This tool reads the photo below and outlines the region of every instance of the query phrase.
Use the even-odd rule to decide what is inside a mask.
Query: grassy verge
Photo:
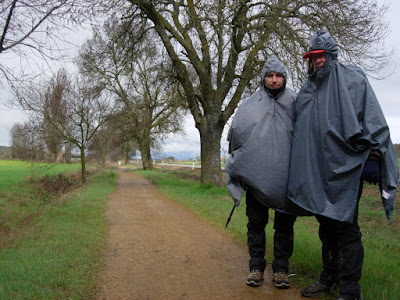
[[[400,251],[400,216],[395,213],[390,222],[386,220],[379,195],[378,187],[371,185],[365,185],[360,205],[359,221],[363,236],[363,242],[365,250],[365,258],[361,282],[364,299],[400,299]],[[140,170],[136,172],[149,179],[152,183],[157,185],[162,193],[174,199],[223,230],[233,203],[229,194],[225,188],[218,188],[212,185],[200,185],[198,181],[182,179],[177,176],[177,172],[161,172],[157,170],[145,171]],[[297,274],[290,278],[293,284],[303,287],[317,280],[322,267],[321,256],[321,245],[318,235],[318,224],[314,217],[299,217],[295,224],[295,250],[291,260],[291,273]],[[226,232],[246,246],[246,230],[247,218],[245,214],[245,206],[243,201],[234,214]],[[273,213],[270,212],[270,223],[267,227],[267,250],[266,257],[268,262],[272,262]],[[338,291],[334,291],[324,297],[326,299],[335,299]]]
[[[55,175],[61,173],[71,172],[75,172],[80,170],[80,164],[58,164],[36,163],[32,162],[32,163],[22,161],[4,160],[0,160],[0,178],[2,179],[0,182],[0,190],[11,187],[13,185],[24,180],[28,176],[32,178],[38,178],[43,176],[47,174],[50,175]]]
[[[9,185],[8,191],[3,203],[0,227],[4,244],[0,249],[0,299],[78,299],[87,298],[93,290],[94,286],[93,279],[100,262],[100,251],[105,238],[107,222],[104,217],[106,198],[114,189],[116,185],[116,175],[109,170],[98,173],[92,177],[89,184],[66,194],[55,197],[48,197],[45,202],[37,192],[33,183],[24,181]],[[31,191],[33,197],[21,197],[21,190]],[[11,210],[14,218],[10,227],[11,218],[7,218],[6,213]],[[15,233],[10,237],[10,229]]]
[[[4,247],[29,225],[31,220],[62,200],[65,193],[79,185],[79,175],[75,175],[75,171],[79,170],[79,164],[57,164],[53,165],[49,164],[31,163],[20,161],[10,161],[0,160],[0,175],[2,179],[0,189],[0,247]]]

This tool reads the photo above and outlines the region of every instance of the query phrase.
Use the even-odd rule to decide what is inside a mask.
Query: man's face
[[[284,78],[282,74],[281,73],[271,72],[267,74],[264,80],[264,82],[265,86],[269,89],[278,89],[283,86],[284,82]]]
[[[320,68],[324,65],[326,61],[326,57],[325,53],[319,53],[317,54],[312,54],[311,57],[314,73],[318,68]]]

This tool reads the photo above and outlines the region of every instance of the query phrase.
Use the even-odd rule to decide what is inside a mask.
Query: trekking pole
[[[225,228],[226,229],[230,221],[234,211],[237,206],[236,203],[235,203],[231,211],[226,223]]]

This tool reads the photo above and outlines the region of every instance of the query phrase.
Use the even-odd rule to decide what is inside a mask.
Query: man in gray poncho
[[[294,92],[286,87],[287,73],[282,62],[275,57],[270,57],[263,68],[261,74],[263,86],[241,104],[236,113],[228,134],[229,148],[230,155],[225,167],[226,173],[226,185],[237,206],[246,188],[246,214],[248,218],[248,244],[250,258],[249,262],[250,274],[246,282],[250,286],[261,286],[266,265],[265,257],[265,228],[268,222],[268,208],[279,209],[284,209],[290,201],[286,198],[290,150],[292,139],[294,116],[294,103],[296,96]],[[287,274],[289,267],[289,259],[293,251],[293,225],[297,216],[275,211],[275,225],[274,246],[273,279],[277,288],[289,288],[289,282]]]
[[[362,190],[363,181],[379,183],[384,208],[389,219],[392,213],[395,194],[399,178],[397,159],[390,137],[389,130],[377,99],[365,75],[360,68],[341,64],[337,61],[338,45],[327,31],[317,31],[310,43],[309,51],[303,58],[309,58],[310,66],[309,77],[298,94],[296,102],[296,121],[291,154],[288,190],[288,197],[297,205],[315,214],[320,224],[319,235],[322,242],[323,269],[318,282],[302,290],[303,296],[314,296],[327,291],[340,280],[340,300],[361,299],[360,281],[364,254],[359,227],[357,223],[358,205]]]

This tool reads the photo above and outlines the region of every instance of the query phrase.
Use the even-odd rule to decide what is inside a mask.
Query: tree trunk
[[[101,149],[100,162],[100,167],[103,168],[105,167],[106,163],[107,150],[106,150],[104,145]]]
[[[82,184],[85,184],[86,182],[86,166],[85,155],[84,150],[85,150],[84,148],[80,148],[81,164],[81,172],[82,180]]]
[[[144,124],[142,130],[140,130],[140,135],[139,146],[141,153],[143,168],[144,170],[148,170],[153,168],[152,160],[151,155],[151,149],[150,145],[151,139],[151,131],[150,126],[146,126]]]
[[[223,126],[218,126],[218,124],[210,124],[207,126],[203,126],[199,128],[201,145],[201,183],[212,183],[218,186],[222,186],[223,184],[222,180],[221,165],[220,145],[221,135],[222,137]]]
[[[129,151],[125,151],[124,156],[124,160],[125,164],[128,164],[130,161]]]
[[[64,149],[64,159],[65,163],[69,164],[70,162],[71,164],[71,157],[72,145],[70,143],[66,143]]]
[[[147,170],[152,169],[153,166],[152,161],[150,150],[150,145],[149,143],[145,143],[141,145],[140,146],[141,156],[142,158],[143,170]]]
[[[127,142],[124,142],[122,146],[123,147],[123,151],[124,159],[125,164],[128,164],[130,161],[130,149],[129,144],[131,143]]]

